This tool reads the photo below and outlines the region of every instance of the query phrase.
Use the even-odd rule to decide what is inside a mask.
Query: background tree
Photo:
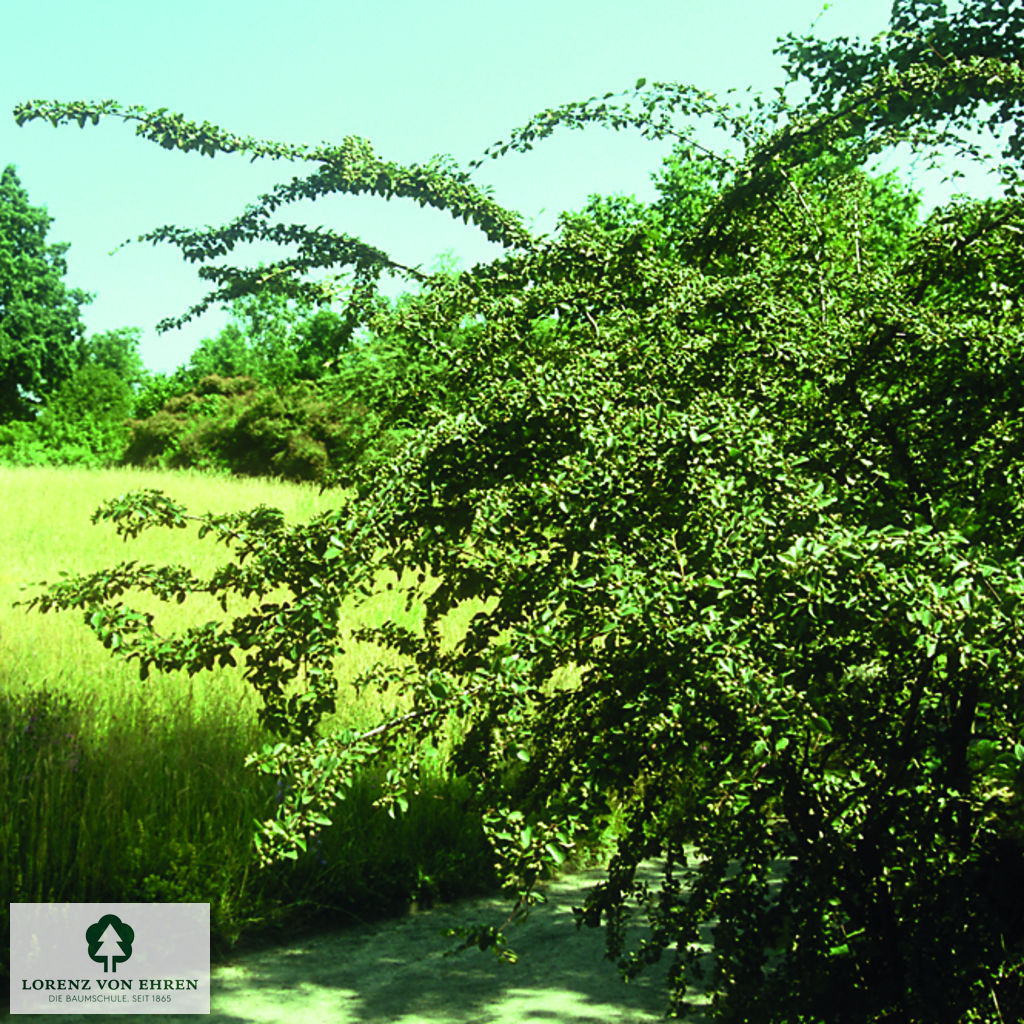
[[[153,377],[144,368],[138,349],[141,332],[138,328],[119,328],[90,336],[78,347],[82,362],[47,397],[32,420],[13,420],[0,428],[0,461],[14,465],[68,465],[108,466],[121,461],[129,436],[129,419],[133,414],[142,388],[151,384]]]
[[[83,348],[84,365],[91,365],[110,371],[131,388],[138,388],[148,377],[139,349],[142,332],[140,328],[122,327],[91,335],[84,343]]]
[[[349,342],[343,316],[334,310],[318,307],[308,302],[300,302],[269,290],[262,290],[253,294],[238,297],[229,304],[230,320],[215,338],[202,341],[190,358],[185,374],[192,383],[209,374],[224,376],[249,376],[263,383],[277,386],[298,380],[317,380],[326,376],[336,367]]]
[[[248,340],[234,324],[229,324],[214,338],[203,339],[192,353],[188,363],[179,374],[183,388],[205,376],[214,375],[225,377],[252,376],[255,362]]]
[[[0,422],[30,418],[45,398],[81,364],[83,328],[79,310],[89,299],[85,292],[67,288],[63,280],[67,270],[65,256],[68,246],[45,241],[52,219],[43,207],[32,207],[13,166],[8,165],[0,176]]]

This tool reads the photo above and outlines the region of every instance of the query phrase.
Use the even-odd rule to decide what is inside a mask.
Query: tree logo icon
[[[116,965],[129,959],[132,954],[132,943],[134,939],[134,930],[113,914],[107,914],[86,929],[85,935],[88,945],[88,953],[91,960],[104,963],[104,972],[116,972]]]

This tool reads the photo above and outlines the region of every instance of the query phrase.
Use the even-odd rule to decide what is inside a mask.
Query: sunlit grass
[[[291,520],[307,519],[331,507],[332,496],[311,487],[183,473],[178,474],[125,470],[92,471],[70,468],[0,469],[0,508],[7,510],[0,521],[0,549],[6,554],[0,573],[0,631],[2,664],[9,686],[21,679],[34,686],[41,682],[67,694],[98,693],[121,706],[138,701],[178,704],[187,697],[191,703],[222,702],[228,692],[241,700],[243,692],[238,673],[203,673],[188,681],[171,674],[140,687],[135,671],[120,665],[98,643],[78,612],[30,613],[11,604],[38,591],[39,581],[55,582],[62,571],[87,574],[123,560],[183,564],[200,574],[209,573],[226,558],[226,549],[211,542],[196,543],[195,530],[151,530],[129,543],[118,538],[111,523],[89,523],[94,508],[129,489],[161,487],[193,511],[223,512],[265,504],[280,507]],[[160,612],[163,627],[172,631],[219,615],[215,600],[200,595],[182,606],[170,605]]]
[[[158,487],[193,512],[226,512],[263,504],[281,508],[289,522],[305,520],[334,506],[338,497],[309,486],[181,473],[0,468],[0,662],[0,885],[4,906],[13,901],[209,900],[216,939],[229,942],[251,924],[273,919],[292,907],[383,909],[396,899],[477,886],[486,875],[478,826],[463,813],[460,788],[437,768],[408,814],[395,822],[373,809],[374,777],[364,779],[303,863],[260,873],[254,867],[251,823],[273,809],[273,781],[243,768],[244,755],[270,739],[257,724],[255,697],[238,669],[158,674],[141,683],[135,666],[118,661],[100,645],[77,612],[41,613],[11,606],[38,591],[39,580],[56,581],[61,571],[84,574],[124,560],[186,564],[198,574],[209,573],[228,556],[225,548],[188,530],[157,530],[125,543],[108,523],[90,524],[90,515],[98,505],[128,490]],[[342,702],[335,720],[352,728],[373,722],[382,709],[382,698],[356,692],[347,682],[383,654],[366,644],[352,644],[338,675]],[[347,629],[393,617],[410,624],[415,618],[398,592],[383,592],[345,619]],[[212,598],[201,596],[160,609],[162,630],[175,630],[222,615]],[[445,624],[452,639],[464,623],[461,611]]]
[[[163,673],[140,684],[135,668],[120,662],[100,645],[79,612],[35,613],[13,605],[39,592],[40,581],[55,582],[62,572],[89,573],[125,560],[156,564],[181,563],[199,575],[209,574],[229,557],[227,549],[209,536],[199,541],[196,528],[151,530],[127,542],[118,537],[111,522],[89,523],[94,508],[127,490],[159,487],[194,513],[234,511],[264,505],[281,508],[289,522],[303,522],[338,505],[338,496],[314,486],[182,472],[123,470],[94,471],[71,468],[0,469],[0,507],[9,510],[0,522],[0,549],[6,553],[0,576],[0,663],[9,693],[22,681],[32,689],[43,682],[57,692],[101,702],[122,717],[141,707],[177,715],[186,707],[220,716],[255,709],[254,696],[239,667],[195,674]],[[212,595],[191,595],[184,604],[158,602],[147,595],[133,595],[133,606],[156,613],[159,631],[171,633],[223,615]],[[349,629],[391,621],[413,626],[419,610],[407,611],[401,593],[382,589],[380,596],[350,610]],[[338,672],[343,694],[352,692],[346,684],[383,656],[381,651],[368,644],[352,640]],[[455,636],[473,612],[469,609],[450,616],[445,625],[450,638]]]

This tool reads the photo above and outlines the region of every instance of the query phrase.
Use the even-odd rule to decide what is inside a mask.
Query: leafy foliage
[[[45,238],[52,220],[44,208],[31,206],[14,167],[8,164],[0,176],[0,424],[15,419],[30,419],[41,402],[68,378],[81,361],[82,326],[79,308],[90,299],[83,291],[66,288],[62,279],[66,273],[66,244],[48,243]]]
[[[58,388],[39,417],[40,432],[44,439],[58,447],[69,444],[81,445],[95,454],[100,461],[110,463],[117,459],[123,450],[128,433],[127,422],[132,410],[133,396],[131,388],[114,370],[101,366],[87,364],[79,369]]]
[[[349,469],[373,447],[380,456],[398,441],[380,436],[379,421],[364,405],[334,400],[313,384],[300,382],[280,388],[260,387],[252,378],[209,375],[200,379],[193,390],[169,399],[164,406],[148,417],[133,421],[123,459],[134,465],[222,470],[244,475],[266,475],[298,480],[324,481],[333,471]]]
[[[92,335],[81,346],[82,363],[49,396],[36,417],[28,421],[15,421],[0,428],[0,461],[10,465],[84,465],[97,467],[113,465],[121,459],[129,433],[128,421],[136,405],[136,388],[149,378],[137,350],[141,331],[135,328],[123,328]]]
[[[898,0],[893,5],[890,27],[881,40],[864,43],[843,37],[832,41],[787,36],[778,49],[786,59],[785,69],[812,87],[807,113],[814,116],[832,110],[841,115],[858,105],[857,117],[867,138],[880,138],[898,122],[910,123],[916,133],[929,133],[929,142],[949,142],[962,154],[977,158],[981,156],[974,129],[984,128],[1003,142],[1004,172],[1015,175],[1024,156],[1024,136],[1021,131],[1021,94],[1020,43],[1024,17],[1018,4],[995,0],[973,0],[951,10],[945,0]]]
[[[91,335],[84,343],[84,365],[90,365],[110,371],[128,386],[134,388],[140,385],[146,380],[147,374],[139,350],[139,345],[142,332],[138,327],[124,327]]]
[[[216,338],[203,341],[191,356],[185,376],[193,381],[210,374],[225,376],[247,375],[263,383],[278,386],[298,380],[318,380],[331,372],[350,344],[352,327],[341,314],[327,309],[319,309],[307,303],[298,303],[272,291],[262,291],[234,299],[230,305],[231,320]]]
[[[418,428],[433,409],[450,406],[456,401],[450,382],[459,352],[473,337],[472,327],[449,329],[444,351],[425,352],[415,325],[415,311],[424,301],[408,294],[390,304],[381,298],[371,316],[372,331],[357,339],[348,337],[349,328],[334,311],[308,309],[270,293],[235,302],[232,322],[217,337],[202,344],[187,364],[170,377],[150,378],[137,403],[142,415],[135,420],[125,458],[130,464],[209,468],[249,475],[276,475],[293,479],[349,481],[371,478],[376,467],[395,455],[412,431]]]
[[[1006,144],[1003,198],[952,203],[916,226],[909,200],[857,170],[867,156],[899,141],[927,147],[975,127],[982,102],[996,132],[1020,110],[1020,13],[989,2],[966,3],[954,18],[937,3],[896,0],[892,33],[863,48],[789,40],[790,65],[811,75],[812,100],[792,112],[781,100],[734,114],[696,90],[659,83],[545,112],[489,152],[528,148],[559,127],[638,125],[649,136],[693,139],[672,118],[700,114],[734,130],[739,148],[719,191],[681,209],[676,245],[666,246],[647,218],[566,217],[556,238],[532,239],[453,167],[388,168],[376,189],[464,214],[508,245],[505,259],[431,282],[423,299],[397,311],[393,328],[452,361],[452,405],[433,407],[402,456],[328,517],[294,528],[271,510],[198,519],[233,555],[206,581],[182,567],[124,566],[51,586],[34,605],[82,608],[103,641],[142,668],[201,668],[240,656],[281,743],[252,756],[258,769],[289,779],[292,787],[257,839],[265,861],[297,856],[365,765],[403,750],[411,770],[390,779],[394,802],[415,779],[417,749],[449,726],[461,737],[452,766],[471,785],[506,883],[526,909],[539,873],[612,813],[623,822],[607,875],[578,913],[582,923],[608,926],[609,950],[632,973],[671,950],[674,1005],[704,981],[718,1021],[954,1021],[1021,961],[1023,713],[1020,701],[1022,538],[1021,205],[1017,135]],[[338,607],[380,586],[398,586],[423,613],[418,630],[385,623],[360,635],[406,657],[406,669],[372,669],[362,685],[400,690],[404,707],[362,733],[321,734],[347,642]],[[223,231],[162,233],[196,257],[225,249],[290,196],[364,190],[385,165],[350,139],[341,147],[289,152],[321,163],[312,176],[284,185]],[[253,609],[175,638],[121,603],[132,587],[177,600],[192,590],[253,599]],[[305,236],[274,287],[306,290],[283,273],[354,262],[366,281],[396,265],[353,241]],[[99,511],[124,533],[186,523],[189,514],[164,495],[124,496]],[[241,145],[221,130],[131,108],[146,132],[182,149]],[[455,648],[441,646],[438,622],[469,599],[481,606]],[[636,950],[623,947],[622,909],[634,899],[648,910],[651,933]],[[108,105],[22,106],[18,115],[63,119],[123,112]],[[655,894],[633,881],[640,860],[664,858],[664,882]],[[219,269],[215,280],[248,288],[252,275]],[[450,351],[452,328],[470,325],[472,343]],[[480,945],[501,944],[499,931],[480,930]]]

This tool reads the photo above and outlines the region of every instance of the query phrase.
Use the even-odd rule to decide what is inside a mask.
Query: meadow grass
[[[5,916],[10,902],[166,900],[211,902],[214,949],[229,946],[246,933],[317,911],[366,917],[412,898],[460,895],[488,885],[490,876],[478,822],[465,813],[461,787],[437,763],[407,813],[393,820],[372,806],[379,788],[372,773],[361,780],[302,861],[257,871],[251,842],[252,822],[273,810],[274,782],[243,768],[244,755],[271,739],[257,723],[255,697],[237,669],[155,674],[142,684],[135,667],[118,661],[100,645],[77,612],[38,614],[12,604],[36,592],[39,580],[55,581],[61,571],[88,572],[125,560],[186,564],[202,575],[226,560],[225,549],[186,530],[149,531],[126,544],[108,523],[90,524],[91,512],[101,503],[131,489],[159,487],[194,512],[224,512],[264,504],[280,508],[292,522],[329,510],[338,497],[309,486],[177,472],[59,468],[0,468],[0,838],[0,892]],[[212,598],[200,596],[164,610],[163,628],[178,629],[220,614]],[[382,707],[369,693],[356,698],[342,680],[343,702],[335,719],[353,727],[373,721]],[[409,621],[402,596],[387,592],[359,610],[349,628],[388,618]],[[340,676],[351,678],[381,654],[365,645],[353,645]],[[461,623],[445,623],[454,637]]]

